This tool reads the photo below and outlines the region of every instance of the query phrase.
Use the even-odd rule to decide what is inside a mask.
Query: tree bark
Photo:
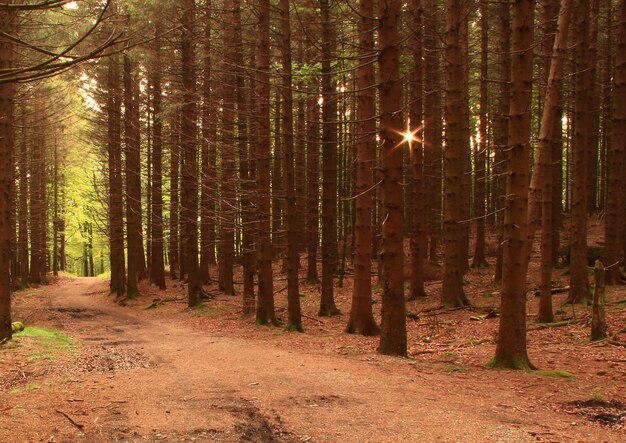
[[[463,97],[463,66],[461,30],[463,18],[461,16],[462,0],[446,0],[446,10],[445,57],[446,61],[445,78],[446,87],[445,104],[446,132],[446,147],[444,151],[444,248],[445,252],[444,269],[444,275],[441,300],[445,306],[467,306],[469,302],[463,290],[463,227],[461,223],[463,199],[463,162],[462,157],[465,153]]]
[[[617,284],[620,272],[618,263],[620,255],[625,252],[622,247],[624,240],[624,213],[626,206],[626,199],[623,191],[625,182],[624,173],[624,164],[626,153],[624,142],[626,138],[626,0],[621,0],[617,14],[617,27],[616,31],[617,39],[617,48],[615,58],[615,69],[613,79],[613,106],[612,135],[610,147],[608,154],[608,177],[605,234],[606,283],[612,285]]]
[[[270,72],[270,0],[259,0],[258,6],[259,16],[259,42],[257,75],[258,101],[258,116],[259,138],[257,145],[258,171],[257,190],[258,217],[258,260],[259,284],[256,315],[256,321],[260,324],[277,324],[274,307],[272,264],[272,248],[270,226],[271,215],[270,200]]]
[[[401,97],[402,93],[399,71],[399,53],[400,39],[399,32],[401,4],[399,0],[380,0],[379,5],[379,20],[378,24],[379,36],[379,66],[381,74],[380,87],[380,126],[382,181],[384,221],[383,226],[383,239],[381,256],[383,276],[382,312],[381,335],[378,352],[387,355],[405,356],[407,351],[406,312],[404,293],[403,250],[403,191],[401,183],[403,179],[402,154],[400,147],[402,140],[399,134],[402,127]]]
[[[408,194],[412,197],[412,218],[410,246],[411,250],[411,274],[409,299],[415,299],[426,296],[424,285],[424,262],[426,241],[425,222],[426,198],[424,174],[424,145],[418,134],[422,133],[424,76],[423,55],[423,21],[424,11],[422,5],[422,0],[412,0],[411,11],[413,29],[412,38],[412,59],[413,67],[410,92],[410,116],[406,131],[410,131],[410,136],[408,141],[412,173],[412,192]]]
[[[322,273],[321,298],[319,316],[332,316],[340,313],[334,302],[334,284],[333,279],[338,263],[337,227],[337,207],[336,203],[338,162],[337,155],[337,99],[333,82],[333,77],[331,69],[334,35],[330,14],[330,7],[329,0],[319,0],[320,5],[322,33],[322,62],[322,94],[323,98],[322,113],[323,124],[322,133],[323,180],[322,185]]]
[[[588,304],[590,300],[590,292],[587,265],[587,191],[589,164],[588,166],[590,134],[589,92],[591,81],[588,60],[589,38],[590,6],[589,0],[580,0],[577,7],[576,18],[577,39],[575,53],[576,72],[574,76],[575,92],[574,113],[573,164],[570,237],[571,260],[570,265],[570,291],[567,302],[574,303]]]
[[[185,269],[187,274],[188,292],[188,307],[195,307],[202,301],[201,295],[202,289],[199,270],[198,257],[198,158],[196,135],[197,129],[196,83],[194,38],[196,17],[196,9],[195,0],[181,0],[181,5],[183,9],[181,23],[182,27],[181,54],[183,97],[181,131],[181,150],[183,155],[182,176],[182,183],[181,214],[184,227],[182,231],[184,235],[182,245],[185,252]]]
[[[155,39],[153,43],[153,59],[150,72],[150,77],[152,88],[153,104],[152,149],[152,172],[151,177],[152,181],[150,187],[152,207],[150,212],[151,216],[151,252],[150,281],[162,290],[166,290],[164,263],[163,201],[162,188],[163,181],[162,166],[163,132],[162,84],[161,65],[162,61],[161,52],[161,42],[160,35],[162,31],[161,22],[157,20],[155,24]]]
[[[11,196],[15,190],[11,172],[14,166],[14,138],[13,134],[14,128],[13,121],[15,88],[13,83],[2,83],[0,87],[0,342],[11,339],[12,335],[11,308],[11,290],[10,273],[11,259],[10,240],[12,233],[10,221],[12,209],[11,204]],[[0,35],[0,69],[13,69],[14,57],[13,41]],[[16,18],[16,14],[10,11],[0,11],[0,29],[5,30],[11,27],[13,22]],[[11,0],[6,3],[14,3]]]
[[[376,144],[375,135],[376,128],[375,115],[375,70],[373,62],[375,58],[374,37],[374,6],[372,0],[361,0],[359,8],[359,55],[361,64],[357,70],[359,94],[358,119],[357,169],[356,199],[354,277],[351,311],[345,331],[349,333],[355,333],[367,336],[376,335],[380,332],[372,314],[372,287],[371,278],[372,256],[372,197],[374,193],[373,184],[373,170]]]
[[[525,295],[527,266],[525,258],[525,249],[527,242],[528,181],[530,152],[532,83],[534,16],[534,0],[520,0],[513,3],[512,16],[512,42],[511,85],[510,122],[509,126],[505,213],[504,220],[503,264],[499,330],[495,356],[490,365],[496,367],[504,367],[516,369],[528,369],[533,367],[527,355],[526,338],[526,299]]]

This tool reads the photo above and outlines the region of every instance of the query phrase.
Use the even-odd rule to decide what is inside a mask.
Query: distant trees
[[[406,329],[406,301],[433,295],[446,307],[463,307],[473,302],[472,291],[466,291],[465,278],[471,267],[495,266],[495,285],[501,285],[500,326],[494,366],[532,367],[526,351],[526,279],[536,231],[541,233],[541,321],[552,321],[552,272],[565,219],[570,233],[562,236],[571,248],[571,303],[588,299],[587,217],[604,210],[606,278],[609,284],[621,282],[624,234],[621,168],[623,164],[623,3],[580,0],[549,1],[487,2],[412,0],[405,5],[395,0],[347,2],[257,1],[249,8],[239,0],[183,0],[140,7],[133,2],[117,0],[88,33],[97,52],[74,50],[66,35],[58,35],[58,48],[32,52],[18,39],[0,38],[0,122],[3,169],[0,182],[10,198],[1,202],[0,242],[9,245],[0,265],[10,270],[13,286],[46,281],[48,270],[62,270],[66,234],[78,233],[82,250],[68,254],[68,268],[84,275],[109,270],[112,293],[137,296],[144,278],[164,290],[167,275],[187,286],[190,308],[211,297],[202,287],[215,284],[221,293],[241,296],[242,313],[260,324],[287,324],[288,330],[303,330],[302,293],[315,292],[319,316],[341,315],[339,294],[346,277],[354,279],[345,332],[380,336],[379,353],[405,356],[412,340]],[[113,46],[115,51],[61,80],[63,85],[78,85],[87,122],[79,124],[97,162],[87,189],[73,190],[63,155],[67,141],[44,136],[62,110],[49,104],[55,86],[42,79]],[[16,4],[0,5],[0,27],[11,31]],[[8,280],[1,280],[0,313],[9,311]],[[569,10],[576,21],[575,45],[567,45]],[[33,80],[42,88],[16,87],[14,80]],[[11,46],[31,55],[15,63]],[[425,289],[425,279],[437,279],[442,266],[442,283]],[[150,39],[143,41],[135,31],[148,25]],[[91,5],[81,6],[75,14],[92,15]],[[124,28],[128,37],[123,46],[116,38]],[[45,2],[36,8],[58,6],[63,2]],[[102,253],[99,267],[94,250]]]

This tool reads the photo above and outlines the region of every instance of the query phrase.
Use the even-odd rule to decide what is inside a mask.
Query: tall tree
[[[14,184],[12,178],[14,147],[13,126],[14,100],[15,91],[13,83],[0,83],[0,90],[0,343],[12,338],[10,273],[11,259],[11,252],[8,246],[12,233],[10,221],[12,210],[10,197],[13,193]],[[0,34],[0,69],[5,70],[13,68],[14,58],[14,49],[12,40]],[[6,32],[13,26],[16,15],[14,11],[8,10],[0,10],[0,30]],[[6,3],[13,4],[12,0]]]
[[[446,4],[445,71],[446,93],[445,98],[446,134],[446,147],[444,151],[444,168],[445,172],[444,185],[444,247],[445,251],[444,272],[442,291],[442,303],[447,306],[464,306],[470,304],[463,290],[463,276],[464,270],[462,248],[463,248],[462,203],[463,157],[465,150],[463,96],[464,81],[463,76],[462,34],[463,20],[468,19],[460,14],[463,0],[447,0]]]
[[[625,253],[619,245],[624,245],[624,209],[626,205],[626,199],[623,194],[624,182],[624,174],[623,170],[626,153],[624,142],[626,135],[626,0],[621,0],[617,14],[617,49],[615,59],[615,73],[613,79],[613,106],[612,139],[608,156],[608,181],[605,232],[605,263],[607,267],[605,277],[607,284],[617,284],[619,275],[619,268],[617,264],[619,260],[620,253]]]
[[[297,226],[299,222],[296,211],[296,192],[294,154],[293,122],[292,66],[291,51],[291,30],[289,6],[289,0],[280,0],[281,26],[281,32],[282,40],[281,44],[282,78],[282,95],[284,106],[283,121],[283,162],[284,184],[286,199],[287,260],[288,296],[288,323],[287,327],[291,330],[302,331],[301,314],[298,274],[299,265],[298,238]]]
[[[181,46],[181,57],[183,98],[181,128],[182,174],[181,191],[182,189],[181,210],[184,237],[182,244],[185,251],[185,268],[187,273],[188,291],[188,307],[197,306],[201,301],[201,285],[198,260],[198,158],[196,135],[197,127],[196,84],[194,37],[196,18],[196,9],[195,0],[181,0],[182,12],[181,23],[182,27]]]
[[[589,90],[591,86],[591,80],[588,59],[590,11],[590,0],[579,0],[577,5],[576,18],[577,39],[575,50],[575,57],[576,69],[574,77],[575,92],[574,113],[573,163],[570,238],[571,251],[570,272],[570,290],[567,302],[587,304],[590,298],[587,265],[587,191],[589,164],[590,132]]]
[[[124,86],[124,119],[125,175],[127,251],[128,266],[127,271],[127,297],[136,297],[139,293],[137,285],[139,279],[142,266],[140,262],[144,263],[141,216],[141,168],[139,134],[139,118],[138,105],[135,101],[133,71],[130,57],[127,52],[124,56],[124,72],[123,76]],[[134,111],[137,106],[137,112]]]
[[[323,126],[322,131],[323,180],[322,185],[322,273],[321,296],[319,315],[324,316],[332,316],[340,313],[339,309],[335,306],[333,277],[338,265],[338,253],[336,221],[337,215],[337,207],[336,203],[338,162],[337,155],[337,98],[333,82],[333,76],[331,68],[333,53],[333,43],[335,39],[330,14],[330,0],[319,0],[320,6],[322,33],[322,41],[321,45],[322,55],[321,65],[322,69],[322,94],[323,98],[322,111]]]
[[[119,298],[125,292],[126,280],[124,248],[123,207],[122,174],[121,145],[121,88],[120,83],[119,56],[113,56],[108,60],[107,75],[107,131],[109,179],[109,227],[111,270],[111,291],[116,293]]]
[[[406,318],[406,309],[404,296],[403,247],[403,183],[402,150],[398,148],[403,141],[399,135],[402,127],[401,97],[402,93],[399,69],[399,53],[400,39],[399,32],[401,4],[399,0],[380,0],[379,5],[379,65],[381,74],[380,89],[380,125],[382,180],[384,221],[383,228],[382,259],[383,280],[381,337],[378,352],[382,354],[405,356],[407,351]]]
[[[355,236],[354,279],[351,310],[346,332],[367,335],[377,335],[380,331],[372,314],[372,284],[371,280],[372,254],[372,237],[373,171],[376,142],[375,138],[376,124],[374,119],[375,111],[375,73],[374,62],[375,58],[374,37],[374,6],[372,0],[361,0],[359,10],[359,31],[360,65],[357,72],[358,78],[358,87],[360,91],[358,111],[357,178],[356,189]]]
[[[152,45],[152,62],[150,66],[150,83],[152,87],[153,124],[152,129],[152,169],[150,190],[152,207],[150,212],[151,216],[150,222],[151,226],[151,252],[150,281],[162,290],[166,289],[164,265],[163,201],[162,188],[163,181],[162,166],[163,128],[162,89],[162,76],[161,71],[162,55],[161,41],[162,25],[159,19],[155,23],[155,38]]]
[[[414,135],[422,130],[423,110],[423,89],[424,77],[423,54],[423,13],[422,0],[414,0],[411,5],[411,14],[413,27],[412,38],[412,72],[410,92],[409,121],[407,137],[409,146],[412,176],[412,190],[410,194],[413,198],[412,207],[411,245],[411,277],[409,298],[414,299],[425,296],[424,281],[424,262],[426,241],[425,230],[425,218],[426,200],[424,172],[424,145],[421,140]]]
[[[487,116],[489,103],[488,88],[488,62],[489,28],[488,9],[486,0],[480,0],[480,88],[479,111],[479,139],[475,146],[477,153],[475,157],[475,198],[474,203],[476,222],[476,239],[472,267],[485,267],[487,263],[485,256],[485,228],[486,222],[485,218],[487,168],[488,120]]]
[[[258,101],[258,116],[259,138],[257,145],[258,171],[257,185],[258,189],[258,236],[257,240],[258,248],[258,277],[259,283],[256,314],[256,321],[260,324],[276,323],[273,294],[272,260],[272,247],[270,233],[271,210],[270,205],[270,84],[270,0],[258,0],[259,28],[259,42],[257,75]]]
[[[496,367],[505,367],[519,369],[533,368],[527,354],[526,331],[526,298],[525,294],[527,267],[525,256],[525,247],[527,243],[527,215],[531,122],[531,93],[533,58],[534,21],[534,0],[519,0],[514,3],[512,9],[512,30],[511,99],[509,116],[510,122],[509,127],[505,210],[504,227],[502,283],[499,330],[495,356],[490,365]]]
[[[539,319],[548,323],[554,320],[552,309],[551,284],[552,270],[552,224],[553,172],[551,167],[553,150],[553,146],[557,138],[557,132],[561,132],[560,111],[560,104],[562,83],[563,61],[566,49],[571,11],[571,0],[562,0],[558,22],[558,30],[554,42],[546,89],[546,94],[539,136],[539,141],[530,186],[528,217],[529,236],[525,261],[529,259],[538,217],[541,211],[541,271]]]

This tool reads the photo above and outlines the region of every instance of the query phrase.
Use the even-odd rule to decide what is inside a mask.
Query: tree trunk
[[[162,64],[160,35],[163,29],[159,20],[155,24],[155,39],[153,43],[153,59],[150,73],[153,101],[152,156],[152,172],[151,177],[152,181],[150,187],[152,207],[150,212],[151,216],[151,252],[150,281],[162,290],[166,289],[165,279],[164,262],[163,202],[162,187],[163,182],[162,165],[163,133],[163,124],[161,62]]]
[[[211,282],[209,266],[215,263],[215,220],[216,216],[215,201],[216,189],[215,185],[216,177],[215,152],[216,124],[213,120],[216,115],[213,102],[212,84],[214,75],[212,56],[212,5],[210,0],[206,4],[204,15],[204,46],[202,104],[201,128],[202,132],[201,153],[201,172],[200,247],[200,277],[203,284],[207,284]]]
[[[23,115],[22,119],[23,125],[21,132],[21,141],[18,162],[20,174],[19,175],[19,186],[20,190],[19,203],[19,220],[18,243],[18,254],[20,266],[21,287],[27,287],[29,282],[29,249],[28,234],[29,216],[28,212],[29,206],[29,194],[28,177],[30,173],[28,157],[28,144],[29,140],[26,128],[29,121],[26,117],[27,111],[26,107],[22,105],[22,111]]]
[[[621,0],[617,16],[617,26],[616,30],[617,40],[617,49],[615,59],[615,70],[613,78],[613,107],[612,136],[608,158],[608,180],[605,231],[605,259],[607,267],[606,272],[606,284],[613,285],[618,283],[619,273],[619,267],[618,263],[620,255],[624,253],[622,247],[624,240],[624,213],[626,206],[626,199],[623,191],[625,182],[624,175],[624,162],[626,154],[624,143],[626,136],[626,0]]]
[[[133,79],[131,61],[129,56],[125,53],[124,58],[124,125],[126,201],[127,257],[128,261],[127,274],[127,296],[133,298],[139,295],[137,284],[141,266],[139,261],[144,259],[140,257],[142,240],[142,232],[140,220],[141,212],[141,197],[140,156],[139,141],[136,135],[140,129],[134,126],[139,122],[135,121],[135,110]]]
[[[380,89],[380,127],[383,204],[384,217],[382,251],[381,255],[383,278],[381,337],[378,352],[387,355],[405,356],[407,351],[406,312],[404,293],[403,250],[403,227],[402,150],[398,148],[402,142],[399,132],[402,127],[401,97],[402,93],[399,71],[399,55],[400,39],[399,32],[401,4],[399,0],[380,0],[379,5],[379,66],[381,74]]]
[[[334,288],[333,277],[338,265],[337,232],[336,226],[337,210],[336,200],[338,163],[337,156],[337,99],[334,86],[331,67],[334,35],[330,14],[330,7],[329,0],[320,0],[320,5],[322,33],[322,62],[322,94],[323,98],[322,113],[323,124],[322,133],[323,178],[322,187],[322,271],[321,300],[319,312],[319,316],[332,316],[340,313],[334,302]]]
[[[488,264],[485,257],[485,214],[487,167],[487,153],[488,135],[487,128],[488,120],[487,116],[489,100],[488,91],[488,46],[489,42],[488,33],[488,8],[485,0],[480,0],[480,25],[481,29],[480,60],[480,92],[479,115],[479,141],[476,148],[478,152],[476,156],[475,171],[475,198],[474,203],[476,223],[476,239],[472,267],[486,267]]]
[[[224,57],[222,93],[223,102],[222,123],[222,136],[223,142],[221,152],[221,205],[219,229],[219,269],[218,286],[220,290],[229,295],[235,295],[233,275],[235,238],[236,186],[235,163],[236,159],[235,152],[235,121],[236,99],[236,64],[234,55],[237,49],[233,46],[234,34],[234,1],[230,0],[226,4],[228,19],[228,26],[223,35],[226,51]]]
[[[412,192],[408,193],[412,198],[412,212],[410,245],[411,251],[411,274],[409,299],[415,299],[426,296],[424,285],[424,262],[426,241],[425,228],[425,211],[426,207],[425,200],[426,196],[424,174],[424,146],[421,139],[416,134],[421,133],[423,116],[422,108],[423,104],[424,70],[423,61],[423,19],[424,11],[422,7],[422,0],[413,0],[411,7],[413,29],[412,38],[412,59],[413,67],[410,92],[410,114],[407,129],[411,133],[408,140],[412,174]]]
[[[469,302],[463,290],[463,275],[464,271],[462,250],[463,246],[463,227],[461,223],[463,199],[463,162],[462,157],[465,153],[463,97],[463,64],[461,31],[463,19],[459,13],[462,7],[461,0],[446,0],[446,35],[445,40],[446,46],[445,57],[446,61],[445,78],[446,86],[445,107],[446,129],[446,147],[444,151],[444,192],[444,247],[445,251],[444,272],[441,303],[447,306],[467,306]]]
[[[291,57],[291,31],[289,9],[289,0],[280,0],[281,26],[281,34],[282,40],[281,44],[282,78],[282,95],[284,107],[283,120],[283,167],[286,202],[287,257],[288,301],[288,320],[287,329],[302,332],[301,312],[298,275],[299,263],[297,228],[298,221],[296,210],[296,201],[293,126],[292,62]]]
[[[590,167],[588,154],[590,137],[589,91],[591,82],[588,60],[590,5],[589,0],[580,0],[576,13],[576,28],[578,37],[575,51],[576,71],[574,76],[575,92],[574,115],[573,164],[570,239],[571,260],[570,265],[570,292],[567,302],[574,303],[588,304],[590,300],[590,291],[588,279],[587,260],[587,196],[588,172]]]
[[[257,76],[258,102],[258,116],[259,138],[257,145],[258,171],[258,178],[257,182],[258,190],[257,198],[258,210],[258,275],[259,284],[256,314],[256,320],[258,324],[276,324],[273,295],[272,248],[270,226],[271,215],[270,200],[270,158],[271,152],[270,143],[270,0],[259,0],[258,6],[259,22],[259,42]]]
[[[519,0],[513,4],[512,23],[513,31],[512,35],[511,96],[509,124],[506,197],[504,220],[503,263],[499,330],[495,356],[490,365],[496,367],[504,367],[518,369],[534,368],[528,359],[526,343],[526,298],[525,293],[528,262],[524,259],[527,241],[528,182],[530,150],[533,50],[534,14],[534,0]]]
[[[361,0],[359,11],[359,47],[360,65],[357,72],[358,80],[358,87],[361,92],[359,96],[358,117],[357,172],[356,195],[354,279],[350,317],[345,332],[361,334],[366,336],[377,335],[380,331],[374,319],[372,311],[372,287],[371,278],[372,256],[372,225],[373,167],[375,159],[376,142],[375,138],[376,124],[374,117],[375,113],[375,70],[373,61],[375,60],[374,35],[374,6],[372,0]]]
[[[319,279],[317,267],[317,262],[319,239],[319,106],[316,98],[312,98],[308,100],[307,151],[307,228],[307,274],[306,281],[310,284],[315,284],[319,283]]]
[[[109,60],[107,78],[108,157],[109,173],[109,225],[111,268],[111,291],[116,293],[117,297],[121,297],[126,287],[126,276],[124,252],[123,200],[121,161],[121,94],[119,64],[119,57],[113,55]]]
[[[180,122],[179,118],[180,114],[177,109],[174,109],[171,116],[170,127],[170,169],[169,173],[170,189],[169,228],[169,255],[170,279],[177,279],[179,275],[182,280],[182,276],[179,273],[180,268],[179,257],[179,220],[180,208],[179,175],[181,150],[179,138]]]
[[[427,232],[430,238],[428,256],[433,263],[437,261],[437,251],[441,230],[441,210],[442,120],[440,71],[440,53],[437,21],[439,9],[435,7],[432,0],[424,0],[424,56],[425,73],[429,74],[424,76],[424,118],[423,145],[427,147],[424,151],[424,180],[428,185],[425,189],[426,193],[425,197],[426,203],[425,212],[427,216]]]
[[[541,273],[539,321],[550,322],[554,321],[552,306],[551,284],[553,256],[552,251],[553,244],[552,239],[553,176],[552,165],[553,146],[557,141],[557,131],[561,132],[560,109],[563,64],[567,41],[571,11],[571,0],[562,0],[559,16],[557,35],[554,41],[554,46],[547,83],[545,103],[543,111],[537,151],[530,188],[528,224],[529,234],[527,260],[529,260],[531,251],[537,217],[542,213],[541,226]]]
[[[11,83],[2,83],[0,87],[0,343],[12,338],[10,270],[11,262],[10,240],[12,233],[10,221],[12,209],[11,204],[11,196],[14,191],[14,184],[12,178],[14,148],[13,123],[15,85]],[[12,40],[0,35],[0,69],[13,69],[14,54]],[[5,30],[9,29],[16,17],[13,11],[0,11],[0,29]],[[12,4],[12,0],[6,2]]]
[[[498,245],[494,280],[499,283],[502,278],[503,252],[504,227],[503,223],[505,206],[505,189],[506,153],[509,128],[510,93],[511,89],[511,4],[505,1],[500,3],[498,16],[499,24],[499,82],[500,87],[497,117],[494,126],[494,140],[495,144],[494,163],[494,174],[496,178],[495,190],[493,194],[496,217],[496,225],[498,232]]]
[[[202,301],[201,294],[202,290],[199,270],[198,255],[198,171],[196,134],[197,130],[196,81],[194,45],[195,23],[195,0],[182,0],[181,5],[183,9],[181,23],[182,27],[181,54],[183,97],[181,131],[181,147],[183,163],[181,188],[182,192],[181,205],[181,213],[183,224],[182,248],[185,252],[185,269],[187,274],[188,290],[188,307],[195,307]]]

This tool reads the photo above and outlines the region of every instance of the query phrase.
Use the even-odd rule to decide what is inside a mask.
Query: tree
[[[485,0],[481,0],[479,5],[480,11],[480,85],[479,122],[479,140],[475,147],[477,151],[475,158],[476,162],[475,167],[475,196],[476,240],[472,267],[484,267],[488,265],[485,256],[485,206],[487,171],[488,120],[487,116],[489,99],[488,92],[488,46],[489,42],[488,35],[488,8]]]
[[[114,55],[108,59],[107,74],[107,102],[106,106],[107,118],[107,143],[109,186],[109,203],[108,207],[109,215],[110,260],[111,270],[111,281],[110,285],[111,291],[116,293],[117,297],[121,297],[125,291],[126,279],[124,249],[123,206],[121,144],[120,128],[121,124],[121,100],[119,62],[118,56]]]
[[[259,138],[257,145],[258,171],[257,185],[258,189],[258,235],[257,239],[258,249],[258,260],[259,284],[256,314],[256,321],[260,324],[276,324],[273,295],[272,258],[272,249],[270,233],[270,218],[271,214],[270,201],[270,93],[269,87],[270,59],[270,5],[269,0],[259,0],[258,6],[259,20],[259,42],[257,76],[258,116]]]
[[[334,297],[333,277],[336,270],[338,253],[336,221],[337,213],[336,197],[337,193],[337,171],[338,167],[337,150],[337,99],[333,82],[331,67],[334,36],[332,24],[330,17],[330,5],[328,0],[320,0],[320,6],[322,33],[322,41],[321,45],[322,55],[321,65],[322,69],[321,81],[323,102],[322,107],[322,155],[323,159],[322,190],[322,271],[321,298],[319,316],[331,316],[341,313],[335,304]]]
[[[127,248],[128,267],[127,272],[127,296],[132,298],[139,295],[137,284],[142,270],[145,266],[143,250],[143,237],[141,217],[141,173],[139,129],[139,108],[138,99],[135,95],[135,85],[136,81],[133,77],[132,63],[127,52],[124,56],[124,72],[123,76],[124,86],[124,131],[125,165],[126,216]]]
[[[617,51],[615,59],[615,73],[613,79],[613,105],[612,141],[608,155],[607,164],[609,164],[605,230],[605,250],[606,272],[605,276],[607,284],[617,284],[619,275],[619,268],[618,264],[620,253],[624,252],[620,247],[624,241],[624,211],[626,200],[623,195],[624,181],[623,169],[626,152],[623,141],[626,136],[626,0],[621,0],[617,15],[618,22],[617,27]]]
[[[442,303],[447,306],[467,306],[469,302],[463,290],[463,279],[464,267],[462,262],[463,234],[461,222],[462,210],[462,187],[463,165],[462,157],[465,151],[465,143],[463,125],[463,82],[462,31],[462,18],[459,12],[462,6],[460,0],[447,0],[446,5],[446,22],[445,55],[446,63],[445,78],[446,86],[445,105],[446,127],[446,147],[444,151],[444,168],[445,172],[444,185],[444,243],[445,255],[444,268],[444,277],[442,289]]]
[[[358,86],[360,90],[358,112],[359,129],[358,136],[356,199],[354,277],[351,310],[346,332],[367,335],[377,335],[380,331],[374,319],[372,311],[372,285],[371,278],[372,256],[372,219],[373,169],[376,143],[375,136],[375,70],[373,62],[375,58],[374,37],[374,6],[372,0],[361,0],[359,12],[360,17],[359,28],[360,65],[358,69]]]
[[[421,0],[413,0],[411,11],[413,27],[412,58],[413,63],[411,85],[411,101],[409,107],[410,112],[409,125],[407,125],[407,132],[413,178],[412,185],[412,221],[410,247],[411,245],[411,278],[409,299],[414,299],[426,296],[424,285],[424,262],[426,241],[425,230],[425,218],[426,200],[424,172],[424,146],[421,140],[414,135],[422,130],[423,111],[422,113],[423,99],[424,67],[422,62],[423,56],[423,10]]]
[[[152,88],[153,123],[152,130],[152,169],[150,190],[152,207],[150,212],[151,216],[150,222],[151,226],[151,252],[150,281],[162,290],[166,289],[164,265],[164,255],[163,208],[162,181],[163,183],[162,164],[163,132],[163,111],[162,107],[161,44],[160,36],[162,29],[160,22],[157,18],[155,25],[155,37],[152,48],[152,62],[150,66],[150,81]]]
[[[281,45],[282,76],[283,80],[282,87],[282,95],[284,106],[283,121],[283,162],[284,184],[286,199],[287,260],[288,296],[288,321],[287,328],[291,330],[302,331],[300,299],[298,275],[299,263],[297,228],[298,222],[296,210],[296,201],[293,126],[292,62],[291,57],[291,29],[289,9],[289,0],[281,0],[280,3],[282,40]]]
[[[398,148],[403,142],[399,134],[402,128],[401,111],[401,87],[399,71],[399,51],[400,37],[398,32],[400,12],[400,0],[380,0],[379,5],[379,66],[381,74],[380,91],[380,137],[382,145],[381,153],[383,204],[384,218],[382,251],[381,256],[383,276],[382,314],[381,335],[378,352],[382,354],[405,356],[407,351],[406,318],[406,310],[404,297],[403,242],[403,229],[402,150]]]
[[[194,46],[195,18],[195,0],[181,0],[182,12],[181,23],[182,27],[181,46],[181,57],[183,98],[181,128],[181,147],[183,163],[181,188],[182,192],[181,205],[181,214],[183,222],[183,248],[185,252],[185,268],[187,273],[188,293],[188,307],[195,307],[202,301],[201,294],[202,290],[199,271],[198,256],[198,175],[196,132],[197,128],[196,83]]]
[[[545,322],[555,321],[552,309],[551,282],[552,272],[552,202],[553,192],[552,179],[553,172],[551,167],[553,150],[553,145],[556,141],[557,132],[561,132],[560,111],[559,105],[561,97],[563,62],[567,41],[571,8],[571,0],[562,0],[561,9],[558,21],[558,29],[554,44],[550,65],[538,144],[530,187],[528,218],[529,236],[525,260],[529,260],[538,217],[541,211],[541,274],[539,319]]]
[[[2,83],[0,87],[0,246],[0,296],[0,343],[12,338],[10,281],[11,251],[5,245],[9,244],[12,233],[10,221],[12,210],[10,197],[13,193],[14,184],[12,178],[14,147],[13,143],[14,85],[10,83]],[[5,36],[0,35],[0,70],[13,69],[14,55],[13,42]],[[17,15],[13,11],[0,9],[0,29],[4,32],[12,27]],[[13,1],[8,1],[7,4],[13,4]]]
[[[505,204],[502,281],[499,330],[495,356],[489,364],[494,367],[505,367],[519,369],[534,368],[527,356],[525,295],[527,266],[525,255],[527,240],[527,214],[529,159],[531,124],[531,92],[533,52],[534,14],[534,0],[519,0],[512,5],[512,29],[511,98],[509,117],[508,156],[507,161],[506,200]]]
[[[580,0],[577,5],[576,18],[577,39],[575,52],[576,70],[574,77],[575,89],[574,117],[573,162],[570,238],[571,259],[570,264],[570,290],[567,302],[574,303],[589,304],[590,298],[587,263],[587,201],[588,193],[587,188],[588,180],[590,137],[589,91],[591,82],[588,60],[590,8],[589,0]]]

